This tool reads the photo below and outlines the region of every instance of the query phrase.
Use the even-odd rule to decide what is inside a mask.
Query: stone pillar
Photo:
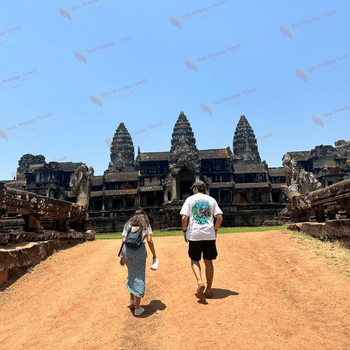
[[[137,207],[141,207],[141,194],[139,191],[137,194],[136,201],[136,205]]]
[[[143,195],[141,199],[142,205],[142,207],[146,207],[147,205],[147,200],[146,195]]]
[[[167,189],[168,188],[164,187],[163,196],[164,194],[164,203],[168,202]]]
[[[105,195],[103,192],[102,197],[102,211],[105,211]]]
[[[174,176],[173,175],[171,179],[172,189],[172,193],[171,198],[172,200],[177,199],[177,190],[176,177]]]

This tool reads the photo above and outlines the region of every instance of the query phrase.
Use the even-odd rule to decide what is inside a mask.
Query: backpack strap
[[[141,225],[137,231],[134,232],[136,232],[140,231],[139,234],[141,236],[142,240],[142,243],[143,241],[145,237],[145,235],[144,237],[142,233],[143,229]],[[126,234],[125,239],[125,241],[128,235],[131,231],[132,230],[132,226],[129,226],[128,231],[127,229],[127,234]]]
[[[129,226],[129,229],[128,227],[126,235],[121,245],[121,247],[118,254],[118,257],[122,257],[121,254],[123,247],[125,243],[126,242],[124,242],[127,237],[127,236],[131,231],[131,226]]]
[[[142,243],[143,241],[145,237],[144,237],[142,232],[143,230],[142,226],[140,226],[140,228],[136,231],[139,231],[140,229],[139,235],[140,235],[142,239]]]

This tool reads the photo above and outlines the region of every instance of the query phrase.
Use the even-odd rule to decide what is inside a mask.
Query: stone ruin
[[[344,180],[332,185],[322,188],[320,183],[313,174],[304,170],[299,171],[296,163],[288,154],[284,157],[283,164],[286,170],[286,185],[283,190],[289,201],[286,208],[296,224],[289,225],[288,229],[302,231],[314,237],[323,239],[336,240],[342,242],[345,246],[350,247],[350,179]]]
[[[92,179],[94,173],[93,168],[87,168],[85,164],[81,164],[71,177],[71,188],[78,197],[78,204],[42,196],[29,192],[7,187],[5,183],[0,182],[0,285],[10,279],[20,276],[29,268],[44,260],[54,252],[58,250],[67,248],[88,240],[95,240],[95,232],[86,230],[88,219],[87,209],[89,204]]]

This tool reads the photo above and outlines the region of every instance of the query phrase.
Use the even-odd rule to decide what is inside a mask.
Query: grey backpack
[[[144,237],[143,238],[142,231],[142,227],[140,227],[137,231],[133,232],[131,231],[131,227],[129,227],[125,238],[124,243],[128,248],[137,249],[138,249],[142,246]]]

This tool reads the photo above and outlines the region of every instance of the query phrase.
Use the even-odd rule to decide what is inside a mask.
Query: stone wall
[[[63,240],[55,240],[35,242],[24,242],[11,245],[0,245],[0,287],[10,281],[18,278],[25,274],[28,269],[40,263],[41,261],[45,260],[54,253],[60,250],[69,248],[86,241],[87,240],[94,240],[95,236],[94,232],[83,233],[77,233],[74,238],[72,235]]]

